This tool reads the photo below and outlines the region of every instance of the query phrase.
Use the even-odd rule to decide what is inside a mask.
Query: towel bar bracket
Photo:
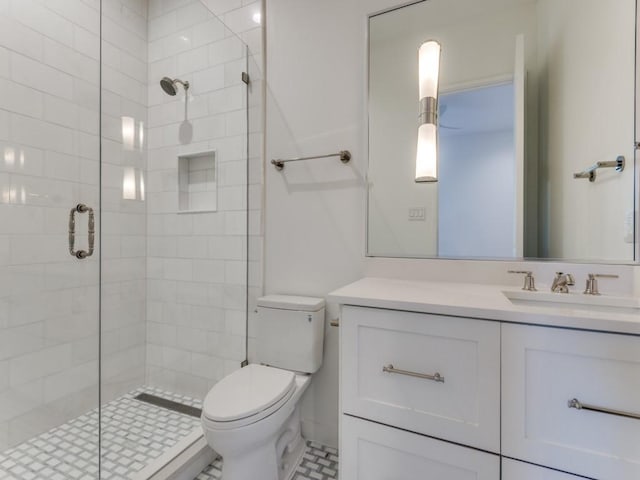
[[[623,172],[626,164],[626,160],[624,156],[619,156],[613,161],[600,161],[595,164],[582,172],[574,173],[573,177],[576,179],[588,178],[590,182],[595,182],[597,175],[597,170],[603,168],[615,168],[616,172]]]

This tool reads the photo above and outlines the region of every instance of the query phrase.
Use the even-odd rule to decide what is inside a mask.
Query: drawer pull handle
[[[624,417],[629,418],[640,420],[640,414],[631,413],[617,410],[594,406],[582,403],[577,399],[574,398],[568,401],[568,407],[580,410],[584,410],[602,413]]]
[[[441,383],[445,383],[445,377],[438,373],[432,375],[413,372],[405,370],[397,369],[391,364],[383,367],[382,371],[386,373],[396,374],[409,376],[423,379],[430,380]]]

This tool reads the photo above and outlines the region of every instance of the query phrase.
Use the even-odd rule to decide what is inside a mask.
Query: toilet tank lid
[[[314,312],[318,311],[325,307],[325,300],[322,298],[298,296],[280,295],[267,295],[257,299],[257,306],[260,307],[279,309]]]

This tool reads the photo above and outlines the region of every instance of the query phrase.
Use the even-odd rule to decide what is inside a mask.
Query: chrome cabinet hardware
[[[432,375],[413,372],[405,370],[397,369],[391,364],[383,367],[382,371],[386,373],[396,374],[414,377],[423,379],[430,380],[441,383],[445,383],[445,377],[438,373]]]
[[[340,327],[339,318],[337,318],[330,321],[330,326],[333,327]]]
[[[530,291],[537,291],[535,284],[535,280],[531,271],[523,271],[509,270],[508,273],[513,274],[521,274],[525,275],[524,280],[524,284],[521,290]]]
[[[589,273],[586,283],[586,287],[584,293],[588,295],[600,295],[598,288],[598,284],[597,279],[600,278],[610,278],[614,279],[619,277],[618,275],[606,274],[593,274]]]
[[[600,161],[595,164],[582,172],[574,173],[574,178],[577,179],[588,178],[590,182],[595,182],[598,169],[605,168],[614,168],[618,172],[624,171],[626,161],[624,156],[618,156],[615,161]]]
[[[335,157],[339,157],[342,163],[347,164],[351,159],[351,153],[347,150],[343,150],[339,152],[332,154],[322,155],[303,157],[287,159],[272,159],[271,162],[279,172],[284,169],[285,163],[292,162],[303,161],[315,159],[319,159]]]
[[[573,409],[590,411],[624,417],[633,419],[640,420],[640,414],[637,414],[618,410],[601,407],[591,405],[582,403],[578,399],[574,398],[568,401],[568,407]]]
[[[69,217],[69,236],[68,240],[69,244],[69,251],[71,255],[79,259],[84,259],[92,256],[94,252],[95,236],[95,218],[93,209],[83,204],[78,204],[77,206],[71,209]],[[82,250],[75,250],[75,213],[89,213],[88,224],[88,251]]]
[[[569,293],[569,286],[575,285],[574,277],[570,274],[566,274],[562,272],[556,272],[556,275],[554,279],[551,287],[551,291],[555,293]]]

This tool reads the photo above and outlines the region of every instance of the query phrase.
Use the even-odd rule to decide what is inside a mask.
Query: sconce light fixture
[[[418,135],[415,182],[437,182],[437,154],[438,90],[441,50],[441,45],[436,41],[431,40],[422,44],[419,49],[419,95],[420,107]]]

